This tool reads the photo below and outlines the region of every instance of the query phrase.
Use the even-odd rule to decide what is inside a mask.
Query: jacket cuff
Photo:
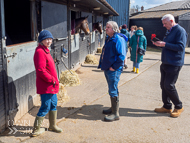
[[[52,75],[52,83],[54,84],[56,81],[54,77]]]

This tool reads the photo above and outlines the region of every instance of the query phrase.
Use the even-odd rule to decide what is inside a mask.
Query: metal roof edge
[[[100,2],[108,8],[113,12],[117,15],[115,16],[119,16],[119,12],[118,14],[109,3],[105,0],[97,0]]]
[[[183,9],[169,9],[161,10],[147,11],[141,11],[141,13],[155,12],[166,11],[177,11],[186,10],[190,10],[190,8],[187,8]]]
[[[131,19],[153,19],[153,18],[161,18],[162,16],[158,17],[153,16],[153,17],[135,17],[138,16],[138,15],[134,15],[134,16],[132,16],[129,18],[131,20]],[[163,10],[158,12],[164,12],[165,11],[166,12],[166,11],[170,11],[170,12],[178,12],[179,11],[179,12],[185,12],[183,14],[182,13],[180,15],[183,15],[183,14],[188,13],[190,12],[190,9],[187,10],[184,10],[184,9],[183,10]],[[149,12],[146,12],[146,13],[157,13],[158,11],[153,11],[151,12],[149,11]],[[180,16],[179,15],[174,15],[174,17]],[[141,13],[141,14],[145,14],[145,12],[144,13]],[[140,15],[140,14],[139,15]]]

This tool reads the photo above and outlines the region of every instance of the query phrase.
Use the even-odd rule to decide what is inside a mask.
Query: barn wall
[[[33,56],[36,48],[38,44],[37,41],[31,41],[33,42],[20,43],[16,45],[10,45],[6,47],[6,52],[7,56],[15,54],[15,56],[6,58],[7,65],[8,87],[8,94],[9,102],[8,106],[9,110],[7,112],[9,116],[9,125],[13,124],[13,121],[15,121],[22,117],[26,113],[34,106],[35,100],[40,98],[36,95],[36,75],[33,60]],[[53,58],[60,61],[61,54],[61,50],[63,46],[67,49],[67,22],[67,7],[64,5],[46,2],[42,2],[42,29],[46,29],[50,31],[53,36],[55,41],[52,46],[50,51]],[[58,73],[65,69],[61,62],[57,67]],[[68,64],[68,60],[64,59],[67,66]]]
[[[67,7],[68,6],[59,4],[48,2],[42,1],[42,9],[41,7],[42,15],[42,29],[45,29],[50,31],[54,37],[55,38],[63,38],[67,37]]]
[[[8,113],[10,122],[9,123],[10,125],[14,123],[12,122],[15,121],[19,119],[33,107],[33,97],[36,93],[36,75],[33,61],[33,57],[35,50],[37,46],[37,42],[29,42],[21,44],[17,45],[13,45],[8,47],[6,47],[6,53],[9,57],[8,56],[6,60],[7,62],[7,66],[8,86],[9,110]],[[10,57],[12,56],[9,55],[16,55],[14,56]]]
[[[7,110],[6,106],[7,96],[5,95],[4,86],[5,81],[4,78],[6,75],[6,73],[4,69],[4,61],[3,54],[4,50],[3,49],[4,45],[2,45],[3,41],[4,41],[3,38],[5,35],[3,34],[4,32],[4,4],[4,0],[0,0],[0,133],[4,131],[6,127],[6,123],[7,117],[6,112],[7,114],[6,110]]]
[[[151,34],[156,34],[158,39],[162,40],[166,32],[166,28],[164,28],[162,23],[161,18],[154,18],[150,19],[130,19],[130,28],[133,25],[137,25],[137,27],[143,27],[144,31],[144,35],[146,36],[147,40],[147,45],[150,46],[154,46],[151,41]],[[177,21],[178,21],[177,17],[176,20]]]
[[[117,2],[114,0],[106,0],[119,14],[119,16],[114,16],[113,15],[112,20],[117,22],[119,26],[125,24],[127,24],[128,26],[129,20],[129,10],[130,0],[117,0]]]
[[[190,13],[185,13],[187,14],[180,15],[179,18],[179,23],[178,21],[179,25],[180,25],[185,29],[188,35],[187,43],[186,46],[189,47],[190,47]]]
[[[69,58],[68,57],[68,53],[66,54],[62,52],[63,48],[68,51],[68,38],[63,38],[61,39],[55,39],[53,42],[52,47],[51,45],[52,49],[52,56],[54,59],[56,68],[58,77],[60,77],[61,72],[67,70],[68,66],[68,62]]]

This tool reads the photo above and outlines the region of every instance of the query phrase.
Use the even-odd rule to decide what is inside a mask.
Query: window
[[[6,45],[19,44],[17,43],[27,42],[32,40],[31,35],[30,9],[30,1],[28,0],[6,0],[4,1],[5,15],[5,34],[7,38],[6,43]]]

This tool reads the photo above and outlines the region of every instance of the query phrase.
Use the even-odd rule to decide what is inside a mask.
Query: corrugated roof
[[[155,11],[170,10],[185,9],[190,9],[190,0],[185,0],[181,1],[176,1],[168,3],[158,6],[152,8],[142,11],[143,12]]]
[[[81,6],[87,9],[88,10],[94,11],[93,8],[98,7],[100,7],[100,10],[95,11],[98,13],[105,14],[103,13],[108,13],[108,15],[110,15],[119,16],[119,15],[111,5],[105,0],[69,0],[69,3],[74,4],[76,4],[76,9],[77,7],[77,6]],[[60,0],[55,0],[58,1],[62,1]]]
[[[177,10],[173,11],[161,11],[149,12],[145,12],[131,17],[130,19],[138,19],[153,18],[161,18],[166,14],[171,14],[175,17],[176,17],[183,14],[190,12],[190,10],[180,10],[176,11]]]

